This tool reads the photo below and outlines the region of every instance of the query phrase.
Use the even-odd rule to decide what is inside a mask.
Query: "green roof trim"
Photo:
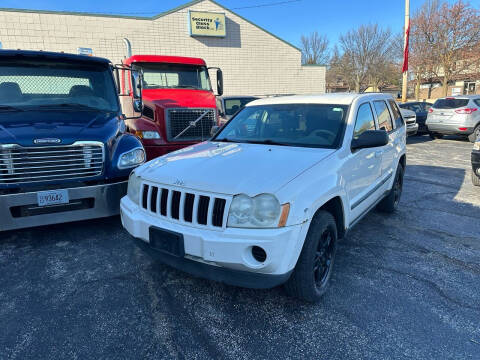
[[[48,14],[62,15],[85,16],[100,17],[129,19],[140,20],[155,20],[178,11],[202,2],[206,0],[194,0],[154,16],[147,17],[143,16],[118,15],[110,14],[93,13],[85,12],[58,11],[46,10],[19,9],[13,8],[0,8],[0,12],[20,12],[25,13]],[[279,37],[267,30],[254,23],[233,11],[213,0],[207,0],[209,1],[231,13],[273,37],[301,52],[300,48],[285,40]]]

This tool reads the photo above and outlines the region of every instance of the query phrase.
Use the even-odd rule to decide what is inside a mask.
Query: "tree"
[[[480,20],[479,11],[471,7],[469,3],[459,0],[451,5],[446,2],[434,0],[425,3],[414,16],[412,22],[414,26],[412,50],[416,71],[424,78],[428,77],[430,72],[440,78],[443,86],[443,96],[448,95],[448,83],[457,75],[469,73],[478,71],[480,58],[478,56],[480,49]]]
[[[354,86],[356,92],[360,92],[361,86],[371,82],[375,87],[382,82],[386,77],[384,70],[392,69],[391,64],[395,62],[396,56],[394,40],[390,30],[383,30],[375,23],[370,25],[362,25],[358,28],[350,31],[340,37],[340,43],[343,53],[343,61],[347,64],[342,67],[349,69],[353,78]],[[390,70],[385,73],[391,74]]]
[[[328,38],[324,35],[319,35],[316,31],[307,36],[303,35],[301,36],[302,56],[304,64],[328,64],[330,56],[329,49],[329,42]]]

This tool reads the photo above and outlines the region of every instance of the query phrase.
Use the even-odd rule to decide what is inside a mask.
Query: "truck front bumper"
[[[114,183],[72,188],[68,188],[69,200],[69,204],[56,205],[41,207],[37,206],[37,192],[30,192],[14,194],[0,195],[0,231],[75,221],[112,216],[119,214],[119,205],[120,199],[127,193],[127,181],[123,181]]]
[[[295,265],[302,247],[305,234],[305,224],[273,229],[249,229],[227,228],[216,230],[201,228],[168,221],[144,211],[125,196],[121,201],[121,217],[123,226],[136,240],[137,244],[155,258],[168,265],[196,276],[237,286],[252,288],[272,288],[287,281]],[[182,235],[185,256],[176,256],[152,247],[150,241],[150,227],[157,228]],[[256,261],[251,251],[254,246],[262,247],[266,254],[266,260],[262,262]]]

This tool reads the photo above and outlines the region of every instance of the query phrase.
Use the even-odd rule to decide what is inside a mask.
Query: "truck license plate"
[[[68,190],[63,190],[43,191],[37,193],[37,198],[38,206],[45,206],[61,204],[66,204],[70,201],[69,200]]]

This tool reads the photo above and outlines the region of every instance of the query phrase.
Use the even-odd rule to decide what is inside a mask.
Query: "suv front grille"
[[[104,155],[104,148],[102,143],[98,142],[77,142],[72,145],[50,146],[40,146],[24,147],[17,145],[8,145],[0,146],[0,184],[5,184],[43,182],[59,180],[87,178],[101,175],[103,171]]]
[[[188,108],[174,108],[166,110],[167,136],[169,141],[201,141],[209,138],[211,129],[215,124],[216,117],[215,114],[215,109],[211,108],[202,108],[198,109]],[[194,122],[202,116],[203,116],[195,125]],[[188,130],[184,131],[189,125],[191,125]]]
[[[143,209],[160,217],[177,222],[188,224],[204,226],[216,228],[223,228],[225,224],[227,215],[226,211],[228,199],[217,195],[210,195],[189,190],[175,189],[163,186],[157,186],[143,183],[141,197],[141,205]]]

